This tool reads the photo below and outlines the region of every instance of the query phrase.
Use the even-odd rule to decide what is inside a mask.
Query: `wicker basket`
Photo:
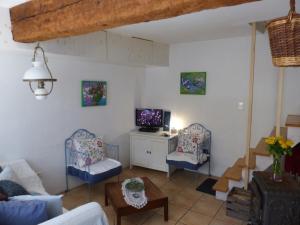
[[[295,0],[290,0],[291,9],[288,16],[275,19],[271,21],[266,25],[269,35],[272,57],[274,65],[279,67],[300,66],[300,14],[297,14],[295,10]]]

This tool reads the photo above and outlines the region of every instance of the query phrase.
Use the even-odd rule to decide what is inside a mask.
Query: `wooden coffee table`
[[[145,187],[145,192],[148,199],[147,205],[141,209],[138,209],[128,205],[125,201],[122,194],[121,186],[120,182],[109,183],[105,184],[105,205],[108,206],[108,200],[110,200],[113,207],[116,213],[117,219],[117,225],[121,225],[121,217],[126,216],[137,213],[146,211],[157,208],[164,207],[164,220],[168,222],[168,197],[162,193],[158,187],[150,181],[150,179],[146,177],[142,177]]]

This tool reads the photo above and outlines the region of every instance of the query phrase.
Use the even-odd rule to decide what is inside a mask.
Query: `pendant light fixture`
[[[52,74],[48,66],[47,61],[44,50],[38,43],[34,50],[34,53],[32,61],[32,67],[25,72],[23,79],[24,82],[29,82],[29,86],[32,92],[35,96],[37,100],[44,100],[46,99],[48,95],[50,95],[53,89],[54,83],[58,80],[53,78]],[[45,82],[51,82],[51,86],[49,92],[45,87]],[[37,59],[37,55],[38,51],[41,51],[42,55],[42,59],[43,61]],[[32,87],[35,82],[36,84],[36,88]]]

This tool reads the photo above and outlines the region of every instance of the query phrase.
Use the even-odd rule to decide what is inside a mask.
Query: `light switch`
[[[241,111],[245,109],[245,105],[244,102],[240,101],[239,103],[238,101],[238,108],[237,106],[238,110],[242,110]]]

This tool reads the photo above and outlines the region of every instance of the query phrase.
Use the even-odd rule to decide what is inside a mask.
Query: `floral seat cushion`
[[[105,153],[103,140],[100,136],[95,138],[83,139],[74,139],[74,146],[76,150],[79,154],[77,154],[77,166],[82,167],[88,166],[96,163],[102,160],[104,160],[105,156]]]
[[[204,133],[197,132],[191,133],[185,133],[182,131],[180,131],[178,137],[178,145],[176,151],[179,152],[194,154],[199,150],[198,148],[200,144],[204,141],[205,136]]]

